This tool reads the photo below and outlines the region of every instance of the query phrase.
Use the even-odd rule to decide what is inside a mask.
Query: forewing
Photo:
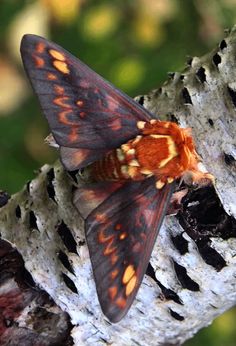
[[[39,99],[41,106],[46,117],[56,142],[61,146],[73,148],[80,148],[87,149],[87,161],[90,162],[89,151],[96,150],[97,154],[118,147],[123,143],[136,136],[139,132],[137,125],[138,120],[146,121],[151,118],[150,113],[129,97],[114,87],[93,71],[87,66],[58,45],[36,35],[25,35],[22,40],[21,45],[21,53],[24,67],[35,91]]]
[[[149,261],[156,237],[163,220],[169,200],[173,190],[173,184],[167,185],[160,190],[155,189],[155,178],[151,178],[140,182],[129,182],[118,189],[89,215],[85,223],[86,237],[94,274],[98,296],[104,314],[113,322],[117,322],[126,314],[134,299],[141,282]]]

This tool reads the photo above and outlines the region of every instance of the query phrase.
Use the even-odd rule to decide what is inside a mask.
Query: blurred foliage
[[[0,123],[0,188],[14,194],[27,180],[32,179],[34,170],[46,162],[53,162],[58,155],[42,141],[48,133],[48,128],[35,97],[32,93],[21,65],[19,54],[20,39],[24,33],[32,33],[41,35],[58,43],[92,67],[97,72],[130,95],[145,94],[153,88],[157,88],[166,78],[167,71],[182,70],[187,55],[202,55],[212,48],[222,38],[224,29],[232,26],[236,20],[236,0],[196,0],[192,1],[182,0],[115,0],[111,1],[75,0],[0,0]],[[235,311],[231,310],[215,321],[211,327],[203,330],[185,345],[230,346],[236,345],[236,334],[234,325]]]

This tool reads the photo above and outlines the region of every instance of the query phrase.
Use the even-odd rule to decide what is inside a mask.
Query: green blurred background
[[[33,1],[19,0],[0,0],[0,166],[0,189],[13,193],[19,190],[25,182],[33,178],[34,171],[44,163],[53,163],[57,154],[43,142],[49,131],[36,99],[32,93],[21,65],[19,50],[20,39],[24,33],[34,33],[48,38],[58,43],[85,62],[97,72],[120,88],[131,96],[144,94],[160,85],[167,77],[167,72],[181,70],[188,55],[201,55],[209,51],[222,39],[224,28],[230,28],[236,21],[236,0],[132,0],[95,1],[89,0],[37,0]],[[185,345],[230,346],[236,345],[236,330],[235,325],[236,311],[232,309],[219,318],[209,327],[201,331]]]

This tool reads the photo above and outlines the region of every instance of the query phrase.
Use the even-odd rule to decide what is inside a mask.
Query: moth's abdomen
[[[98,181],[115,180],[122,180],[126,178],[122,172],[124,169],[122,163],[119,159],[119,153],[118,155],[119,149],[116,149],[109,152],[100,160],[93,163],[90,167],[91,170],[91,174],[94,179]]]

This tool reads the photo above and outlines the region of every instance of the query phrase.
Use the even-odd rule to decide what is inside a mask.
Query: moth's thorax
[[[198,165],[200,161],[199,157],[196,152],[190,128],[185,129],[181,128],[176,124],[172,122],[165,122],[152,119],[150,122],[137,122],[137,126],[140,130],[140,135],[108,153],[102,160],[92,164],[92,174],[96,180],[122,180],[126,179],[137,180],[141,180],[154,175],[157,179],[156,188],[162,188],[166,183],[170,183],[181,177],[191,177],[192,182],[198,182],[208,180],[212,180],[212,176],[199,170]]]

